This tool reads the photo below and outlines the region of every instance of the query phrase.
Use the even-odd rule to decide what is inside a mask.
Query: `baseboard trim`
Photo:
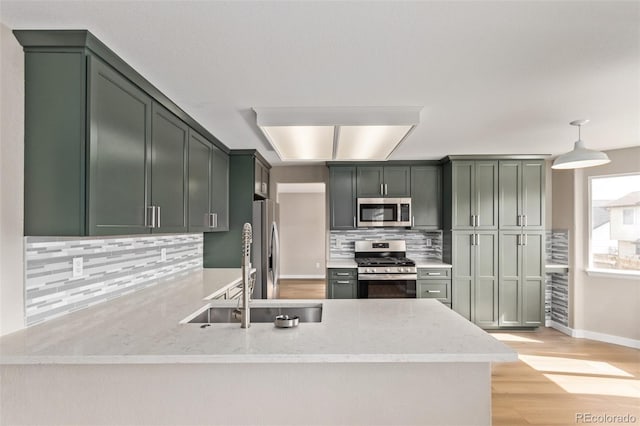
[[[281,275],[280,274],[279,279],[326,279],[326,275]]]
[[[601,333],[588,330],[574,329],[552,321],[551,323],[551,327],[563,333],[575,338],[588,339],[629,347],[636,349],[640,349],[640,340],[632,339],[624,337]]]

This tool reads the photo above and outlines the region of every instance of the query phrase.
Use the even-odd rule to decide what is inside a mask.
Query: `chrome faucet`
[[[241,328],[250,328],[250,298],[252,290],[252,286],[250,285],[251,277],[251,268],[250,257],[252,238],[252,227],[250,223],[245,223],[243,227],[242,236],[242,275],[243,283],[242,290],[241,323]]]

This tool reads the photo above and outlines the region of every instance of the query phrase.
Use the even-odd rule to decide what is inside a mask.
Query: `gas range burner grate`
[[[415,266],[415,262],[405,257],[401,257],[397,258],[393,257],[375,257],[373,258],[356,258],[355,260],[358,265],[361,266]]]

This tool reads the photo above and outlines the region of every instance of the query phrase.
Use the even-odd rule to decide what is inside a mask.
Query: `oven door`
[[[358,274],[358,298],[416,298],[416,274]]]

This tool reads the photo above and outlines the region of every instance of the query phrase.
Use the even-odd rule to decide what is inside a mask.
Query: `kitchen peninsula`
[[[518,354],[435,300],[315,300],[323,306],[321,323],[303,323],[293,329],[278,329],[269,323],[253,323],[249,329],[241,329],[239,324],[179,324],[181,320],[204,306],[212,293],[239,280],[240,270],[221,272],[205,269],[103,304],[2,337],[0,341],[0,361],[2,385],[2,423],[90,424],[491,424],[491,363],[515,361]],[[298,301],[271,300],[254,302],[254,306],[271,304],[290,305]],[[236,305],[236,300],[210,302],[219,305]]]

